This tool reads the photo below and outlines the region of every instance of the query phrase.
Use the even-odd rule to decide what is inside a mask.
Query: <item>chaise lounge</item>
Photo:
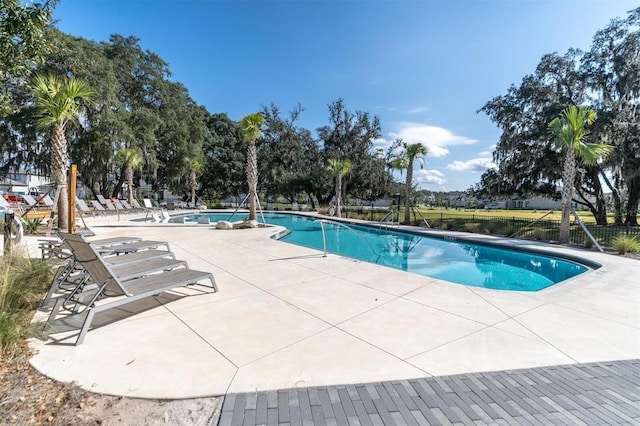
[[[76,315],[81,314],[85,316],[75,345],[82,344],[96,314],[108,310],[184,286],[200,284],[201,281],[209,280],[213,289],[217,292],[217,287],[212,273],[182,268],[153,274],[125,281],[119,278],[113,270],[85,238],[79,235],[60,232],[60,235],[73,252],[75,259],[88,274],[96,285],[75,294],[72,301],[76,306],[72,309],[70,315]],[[69,298],[58,298],[47,323],[56,317],[63,303],[71,301]]]

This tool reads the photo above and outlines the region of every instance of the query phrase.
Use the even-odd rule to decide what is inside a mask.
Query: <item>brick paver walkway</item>
[[[534,425],[577,425],[640,424],[640,360],[629,360],[537,368],[363,384],[292,389],[264,392],[226,395],[218,425],[447,425],[452,424],[475,425],[483,424]]]

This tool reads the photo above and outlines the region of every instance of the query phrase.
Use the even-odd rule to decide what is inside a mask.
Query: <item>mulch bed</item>
[[[89,418],[83,414],[83,409],[87,406],[95,404],[95,395],[71,384],[65,384],[54,381],[41,374],[28,363],[29,351],[25,346],[19,355],[3,352],[0,361],[0,424],[40,424],[63,425],[94,425],[102,423],[99,418]]]

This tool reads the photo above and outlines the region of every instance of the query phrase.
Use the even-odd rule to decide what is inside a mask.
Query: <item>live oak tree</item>
[[[638,107],[640,96],[640,7],[630,12],[627,18],[614,20],[604,29],[595,34],[591,50],[585,53],[571,48],[563,57],[555,53],[544,56],[533,74],[524,77],[519,86],[512,85],[506,93],[489,101],[481,108],[503,132],[493,155],[498,168],[496,172],[502,188],[513,194],[524,195],[537,194],[555,197],[557,183],[561,181],[563,154],[552,142],[546,125],[570,105],[590,105],[596,112],[597,118],[591,127],[593,141],[616,146],[615,152],[603,161],[588,165],[578,158],[574,184],[575,194],[573,201],[587,207],[601,226],[607,224],[607,204],[604,184],[612,191],[615,222],[633,224],[637,223],[637,208],[640,197],[640,113]],[[483,186],[484,178],[474,190],[486,192],[492,190]]]
[[[264,118],[260,140],[259,152],[261,160],[259,165],[260,187],[267,194],[278,194],[284,196],[291,202],[296,201],[299,195],[307,191],[307,179],[309,172],[313,166],[312,161],[317,158],[316,151],[316,146],[308,130],[298,126],[297,121],[304,110],[300,104],[296,105],[289,113],[288,118],[283,118],[278,105],[263,106],[261,113]]]
[[[43,62],[45,55],[51,47],[47,35],[47,30],[50,23],[52,11],[57,1],[50,0],[42,3],[36,3],[26,4],[18,0],[0,0],[0,117],[16,112],[22,105],[16,102],[15,96],[18,91],[26,86],[37,65]]]
[[[640,102],[640,8],[636,8],[624,19],[619,18],[612,20],[610,24],[595,34],[591,49],[583,56],[581,66],[586,81],[593,94],[590,98],[598,117],[598,125],[593,128],[594,139],[613,145],[616,149],[603,166],[608,172],[600,175],[610,190],[613,198],[616,223],[621,224],[637,225],[638,204],[640,200],[640,110],[638,106]]]
[[[349,191],[366,195],[366,188],[376,184],[369,179],[374,175],[367,175],[367,170],[373,165],[381,167],[381,162],[369,162],[372,152],[373,142],[381,136],[381,128],[379,118],[364,111],[353,111],[348,110],[343,99],[340,98],[328,105],[329,113],[329,124],[317,129],[323,160],[325,164],[332,158],[349,159],[352,163],[352,171],[349,175]],[[323,192],[330,188],[325,185],[324,187],[319,186],[315,196],[322,203],[331,198],[332,193]]]
[[[241,193],[247,191],[246,168],[246,147],[239,123],[232,120],[224,113],[217,113],[210,116],[207,121],[207,127],[211,137],[204,142],[203,151],[203,157],[204,165],[200,179],[202,190],[202,195],[209,200],[216,200],[225,198],[229,196],[237,196]]]

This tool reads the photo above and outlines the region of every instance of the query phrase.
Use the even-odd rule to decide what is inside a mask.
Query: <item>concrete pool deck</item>
[[[31,360],[32,365],[47,376],[67,383],[73,381],[93,392],[132,397],[174,399],[300,387],[376,382],[466,373],[640,358],[640,261],[600,253],[550,246],[552,252],[577,255],[604,265],[599,269],[535,293],[507,292],[462,286],[331,255],[323,259],[320,252],[268,239],[278,228],[221,231],[205,225],[193,226],[133,223],[123,218],[120,222],[112,218],[89,218],[91,228],[99,238],[124,235],[168,241],[177,257],[188,261],[191,268],[213,272],[220,292],[213,293],[203,288],[182,289],[94,320],[107,324],[91,330],[81,346],[73,346],[77,332],[52,334],[50,340],[31,339],[30,344],[37,352]],[[510,240],[510,244],[537,245],[533,242]]]

